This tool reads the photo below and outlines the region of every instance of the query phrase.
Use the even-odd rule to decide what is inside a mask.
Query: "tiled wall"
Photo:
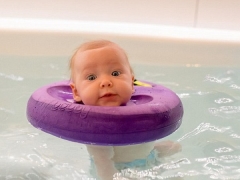
[[[94,21],[127,22],[158,24],[162,25],[179,26],[203,28],[213,28],[235,30],[240,30],[240,0],[129,0],[123,0],[119,1],[115,0],[94,0],[90,1],[82,0],[41,0],[37,1],[27,0],[0,0],[0,18],[8,17],[13,18],[43,18],[54,19]]]

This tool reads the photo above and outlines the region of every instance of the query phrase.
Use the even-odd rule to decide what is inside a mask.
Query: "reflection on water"
[[[173,155],[159,158],[157,163],[144,169],[131,168],[123,170],[115,175],[115,179],[121,179],[125,178],[132,179],[159,179],[186,180],[190,179],[199,180],[217,179],[221,180],[230,179],[240,179],[240,83],[240,71],[236,68],[229,68],[225,67],[221,68],[193,67],[162,67],[158,65],[149,65],[133,64],[137,79],[142,79],[162,84],[170,88],[176,92],[182,100],[185,111],[183,122],[180,128],[174,133],[163,139],[180,142],[182,146],[182,151]],[[1,124],[0,129],[0,179],[28,179],[32,180],[45,179],[54,180],[95,179],[91,173],[91,164],[89,156],[84,145],[67,141],[52,136],[32,127],[28,122],[25,114],[27,101],[32,92],[40,86],[59,80],[68,79],[68,57],[1,57],[0,76],[0,120]]]

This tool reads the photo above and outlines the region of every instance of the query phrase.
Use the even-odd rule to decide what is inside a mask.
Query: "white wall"
[[[165,25],[204,28],[214,28],[232,30],[240,30],[240,0],[93,0],[89,1],[85,0],[12,0],[0,0],[0,18],[29,18],[52,19],[70,20],[93,21],[122,22]]]

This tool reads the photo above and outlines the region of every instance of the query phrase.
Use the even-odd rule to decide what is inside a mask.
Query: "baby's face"
[[[86,105],[107,106],[118,106],[126,104],[129,100],[134,90],[133,87],[133,76],[128,62],[124,53],[120,49],[113,45],[110,45],[105,47],[96,49],[88,50],[81,52],[77,52],[74,58],[73,71],[73,82],[71,86],[73,92],[74,100],[78,102],[81,101]]]

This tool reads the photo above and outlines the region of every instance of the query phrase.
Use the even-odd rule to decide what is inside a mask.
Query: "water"
[[[223,180],[232,179],[240,179],[240,73],[238,69],[233,67],[202,67],[196,66],[172,67],[164,67],[154,64],[150,65],[133,63],[133,67],[137,78],[162,84],[170,88],[176,92],[182,100],[185,112],[182,125],[176,132],[161,140],[167,140],[178,141],[182,146],[182,151],[169,157],[161,158],[161,163],[151,168],[139,171],[135,169],[128,169],[117,175],[138,179],[176,179],[187,180],[191,179],[198,180],[219,179]],[[26,104],[29,97],[34,90],[43,85],[59,80],[68,79],[69,75],[68,68],[68,57],[32,57],[0,56],[0,63],[0,175],[0,179],[9,179],[13,180],[25,179],[34,180],[43,179],[54,180],[95,179],[91,174],[90,159],[84,145],[63,140],[40,131],[29,124],[26,117]]]

